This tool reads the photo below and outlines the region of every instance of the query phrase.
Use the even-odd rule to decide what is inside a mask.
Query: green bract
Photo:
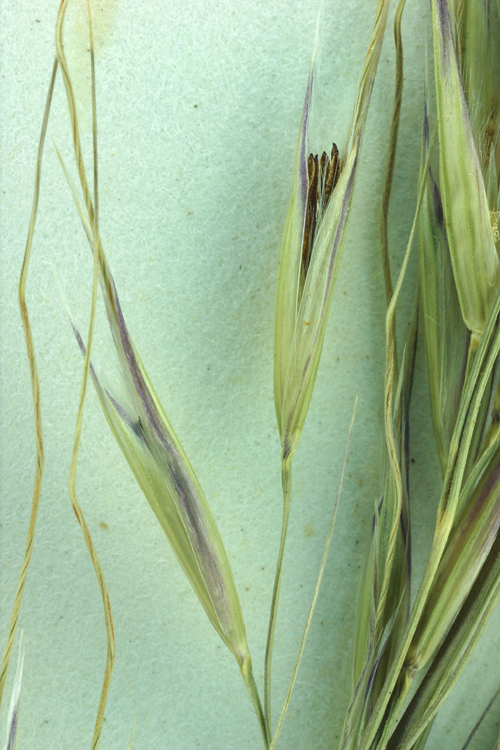
[[[339,155],[334,187],[331,193],[327,190],[327,170],[320,171],[319,184],[312,185],[315,193],[312,202],[309,198],[313,177],[318,181],[318,176],[311,168],[311,162],[322,162],[309,151],[308,132],[310,125],[310,108],[315,76],[315,53],[311,68],[296,152],[292,190],[280,252],[275,315],[274,374],[274,393],[276,412],[285,459],[293,455],[297,447],[310,403],[318,368],[337,276],[358,167],[362,140],[390,4],[388,0],[379,0],[373,33],[363,67],[350,129],[345,140],[347,144],[346,153]]]
[[[438,117],[441,195],[449,248],[461,310],[465,323],[471,332],[480,335],[483,331],[494,300],[500,289],[500,264],[493,236],[489,206],[483,179],[483,175],[471,126],[469,113],[456,55],[450,15],[446,0],[432,0],[435,79]]]

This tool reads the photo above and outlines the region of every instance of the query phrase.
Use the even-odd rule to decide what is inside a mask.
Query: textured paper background
[[[112,1],[97,24],[97,62],[102,234],[130,330],[156,388],[199,477],[221,529],[239,589],[258,683],[261,687],[264,645],[280,522],[279,447],[272,396],[273,312],[279,243],[289,194],[295,146],[317,17],[317,0],[150,2]],[[275,650],[275,717],[285,694],[315,580],[338,480],[348,425],[356,391],[360,402],[336,533],[319,602],[280,746],[292,750],[333,748],[337,744],[349,696],[355,595],[360,562],[382,476],[383,294],[379,260],[379,208],[393,93],[393,42],[389,28],[379,67],[352,213],[318,381],[294,467],[294,499]],[[49,137],[44,161],[42,195],[27,293],[40,371],[46,450],[46,470],[34,553],[20,619],[27,643],[18,750],[78,750],[90,747],[105,658],[104,626],[96,580],[67,496],[68,472],[82,365],[54,280],[54,269],[80,328],[87,326],[91,284],[91,258]],[[88,393],[77,488],[104,569],[114,611],[117,657],[101,747],[111,750],[126,748],[136,710],[136,750],[247,749],[261,747],[260,733],[235,663],[213,631],[110,434],[93,392]],[[56,2],[32,1],[2,4],[1,203],[1,422],[1,640],[4,644],[28,523],[34,468],[33,420],[25,348],[17,306],[16,285],[28,225],[37,143],[52,60]],[[326,0],[324,16],[317,127],[318,146],[342,145],[374,16],[375,0]],[[409,1],[404,24],[407,63],[401,137],[405,147],[397,157],[391,240],[396,268],[411,225],[418,167],[425,45],[430,36],[427,1]],[[463,682],[437,722],[429,748],[460,747],[497,683],[498,622],[489,624],[488,637],[495,650],[480,646]],[[414,401],[413,496],[417,577],[437,502],[437,462],[432,454],[424,370],[420,363]],[[70,4],[66,43],[79,96],[85,149],[89,152],[89,82],[84,2]],[[70,160],[68,113],[59,78],[49,130]],[[95,360],[102,370],[107,365],[105,327],[99,328]],[[493,745],[495,714],[481,736]],[[3,732],[7,700],[0,717]]]

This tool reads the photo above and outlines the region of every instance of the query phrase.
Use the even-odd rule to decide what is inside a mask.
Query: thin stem
[[[33,339],[26,300],[26,285],[38,207],[41,177],[42,158],[58,62],[56,57],[54,62],[47,96],[38,149],[30,223],[18,288],[18,299],[26,343],[30,371],[35,427],[36,454],[35,477],[30,518],[22,566],[17,585],[5,652],[0,669],[0,705],[1,702],[17,628],[22,598],[32,554],[44,468],[44,452],[39,380]]]
[[[63,29],[67,0],[62,0],[59,11],[56,32],[56,46],[68,100],[72,125],[74,150],[89,217],[93,238],[92,246],[94,259],[91,307],[83,372],[75,431],[69,481],[69,494],[71,503],[81,529],[83,537],[94,567],[102,599],[107,641],[107,650],[105,670],[94,730],[91,748],[95,750],[99,747],[102,731],[105,710],[115,659],[115,639],[112,613],[109,595],[102,568],[76,494],[76,477],[83,419],[83,413],[90,366],[90,360],[94,331],[99,273],[99,260],[102,250],[98,229],[97,209],[92,206],[92,201],[88,191],[79,138],[75,103],[71,81],[64,52],[63,37]],[[97,205],[98,192],[97,133],[94,52],[91,11],[89,1],[87,4],[89,26],[91,61],[94,174],[94,201]]]
[[[262,734],[266,750],[268,750],[270,740],[268,732],[268,729],[257,686],[254,678],[251,659],[247,658],[243,663],[240,668],[242,676],[248,691],[258,719]]]
[[[500,686],[495,692],[478,720],[469,735],[466,741],[461,750],[467,750],[481,724],[486,716],[490,710],[493,704],[497,698],[500,694]]]
[[[315,609],[331,543],[343,484],[348,456],[349,447],[356,414],[358,399],[358,395],[356,395],[354,407],[346,444],[339,485],[333,511],[329,530],[325,544],[321,563],[312,599],[294,668],[287,693],[273,738],[270,746],[270,750],[274,750],[276,746],[281,730],[282,726],[292,695],[305,645]]]
[[[268,734],[272,737],[271,728],[271,688],[272,654],[278,607],[282,573],[282,569],[290,511],[292,483],[292,459],[289,455],[282,463],[283,512],[280,545],[276,568],[270,614],[265,659],[264,692],[264,709]]]

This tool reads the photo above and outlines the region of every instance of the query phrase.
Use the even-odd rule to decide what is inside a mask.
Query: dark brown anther
[[[310,185],[314,176],[315,164],[315,159],[312,153],[311,153],[308,158],[308,181],[309,185]]]
[[[339,150],[334,142],[332,146],[331,159],[326,177],[325,186],[324,205],[326,205],[337,183],[339,175]]]
[[[316,224],[318,179],[319,173],[318,155],[314,156],[311,153],[308,158],[308,188],[307,207],[305,221],[302,251],[302,269],[305,278],[309,265]]]
[[[308,212],[310,215],[310,227],[309,244],[312,249],[317,220],[318,206],[318,196],[319,174],[319,162],[318,155],[314,155],[314,163],[315,167],[313,180],[310,182],[308,198]]]
[[[316,226],[322,217],[329,199],[337,183],[340,171],[339,158],[339,152],[337,146],[333,144],[330,160],[324,151],[321,156],[310,154],[307,161],[308,179],[308,190],[302,249],[302,261],[301,272],[302,282],[304,282],[309,266],[314,243]]]
[[[321,205],[321,198],[322,198],[326,182],[326,178],[330,164],[330,162],[326,153],[327,152],[323,152],[320,161],[320,177],[318,187],[318,200]]]

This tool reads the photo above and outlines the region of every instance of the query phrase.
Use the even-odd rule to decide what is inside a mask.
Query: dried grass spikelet
[[[123,391],[114,397],[101,383],[93,367],[91,372],[104,413],[113,433],[170,542],[182,566],[214,627],[242,665],[248,655],[240,606],[228,560],[216,525],[203,492],[184,451],[156,395],[127,329],[114,280],[104,253],[101,240],[93,231],[93,203],[83,206],[65,168],[64,170],[92,250],[98,254],[101,286],[121,375]],[[75,329],[81,349],[85,350],[85,344]],[[85,174],[79,171],[84,183],[83,192],[87,194]],[[74,107],[70,104],[70,109],[74,115]],[[77,157],[77,162],[81,160],[81,152]]]
[[[478,408],[473,438],[463,452],[466,469],[456,515],[423,610],[406,657],[407,668],[416,672],[430,662],[428,674],[406,712],[404,735],[414,738],[416,729],[444,699],[466,660],[459,652],[459,646],[469,655],[487,620],[487,613],[499,597],[498,559],[499,554],[498,531],[500,525],[499,484],[500,446],[498,424],[498,386],[494,400],[491,426],[485,431],[493,374],[490,364],[490,383],[486,377]],[[471,383],[471,357],[467,367],[467,339],[459,310],[455,284],[458,276],[450,273],[448,254],[449,225],[442,209],[440,191],[429,168],[427,193],[419,228],[420,279],[425,319],[427,358],[433,420],[443,474],[447,468],[455,421],[477,387]],[[499,119],[491,95],[492,68],[490,58],[489,3],[463,2],[453,17],[459,31],[460,53],[454,65],[449,9],[445,2],[434,6],[435,58],[436,82],[442,74],[443,58],[451,57],[458,88],[462,84],[461,106],[468,98],[489,115],[488,120]],[[496,176],[493,189],[491,176],[494,171],[496,143],[480,143],[477,127],[478,116],[467,117],[470,107],[459,120],[471,145],[474,169],[468,175],[464,170],[452,196],[456,199],[467,194],[485,196],[491,205],[498,201]],[[491,347],[493,363],[498,331],[498,292],[496,288],[482,332],[471,331],[475,357],[480,334],[483,350]],[[482,228],[488,243],[485,249],[495,251],[496,238],[490,224]],[[444,118],[446,127],[454,113],[441,103],[440,112],[438,92],[438,118]],[[473,274],[476,250],[472,244],[464,256]],[[427,114],[424,130],[424,153],[427,148]],[[462,249],[465,254],[470,236],[464,238]],[[478,226],[470,228],[479,234],[481,227],[478,214]],[[476,69],[481,60],[488,70]],[[442,681],[442,694],[437,689],[438,679]],[[455,161],[460,162],[462,152],[456,152]],[[442,148],[440,164],[441,175],[444,159]],[[399,729],[396,735],[400,740],[404,730]],[[404,747],[411,746],[411,739],[406,739]]]
[[[113,281],[108,268],[103,271],[103,288],[117,354],[119,358],[124,389],[120,395],[115,397],[102,385],[94,372],[93,377],[105,416],[121,449],[149,503],[167,536],[180,563],[216,631],[243,667],[249,656],[240,604],[230,566],[221,537],[205,496],[192,467],[157,397],[128,332]]]
[[[463,337],[454,299],[456,288],[464,322],[471,333],[467,369],[471,366],[488,315],[499,288],[498,231],[499,142],[500,112],[497,91],[499,86],[498,69],[492,62],[493,11],[491,3],[437,0],[433,5],[434,62],[440,141],[439,177],[436,185],[431,172],[429,179],[434,205],[424,205],[419,230],[422,296],[424,305],[428,370],[433,419],[443,473],[463,380]],[[484,435],[490,394],[485,397],[480,410],[466,473],[470,472],[476,457],[497,439],[499,432],[500,389],[497,385],[490,426]],[[449,252],[455,283],[449,277],[447,256]],[[434,260],[438,261],[438,268],[433,269]]]
[[[448,196],[440,218],[441,195],[429,169],[429,202],[422,213],[419,242],[424,309],[427,313],[426,342],[433,417],[442,467],[446,467],[450,442],[464,387],[465,373],[465,342],[455,299],[455,282],[464,320],[476,341],[483,332],[499,289],[496,238],[492,227],[490,206],[498,203],[498,192],[495,162],[496,140],[490,134],[488,142],[479,140],[498,118],[498,107],[492,97],[490,3],[463,2],[456,8],[443,0],[433,0],[434,57],[440,139],[440,174],[441,194]],[[487,385],[478,414],[475,433],[467,458],[466,476],[472,472],[461,493],[458,514],[411,648],[417,662],[425,662],[437,644],[464,600],[488,553],[497,529],[496,511],[491,509],[496,486],[498,426],[496,411],[498,396],[497,388],[491,425],[483,439],[491,386]],[[448,242],[453,265],[454,280],[447,269]],[[478,122],[487,120],[487,128],[478,128]],[[458,29],[456,43],[453,37],[452,26]],[[465,293],[468,275],[472,285]],[[485,268],[492,268],[492,275],[487,275]],[[471,212],[459,217],[465,209]]]
[[[362,140],[390,4],[388,0],[379,0],[373,33],[363,67],[350,129],[345,140],[347,146],[344,154],[339,154],[335,143],[330,157],[325,153],[320,157],[311,154],[309,148],[310,112],[315,73],[316,47],[313,56],[297,144],[291,197],[285,223],[280,253],[275,314],[274,366],[274,398],[284,460],[293,455],[297,447],[311,399],[319,363],[352,200]]]
[[[462,2],[450,5],[446,0],[434,0],[432,4],[435,78],[439,136],[439,187],[446,235],[462,317],[471,334],[467,370],[471,366],[481,336],[500,286],[500,264],[497,246],[498,235],[496,217],[498,209],[498,138],[499,116],[498,101],[492,93],[498,82],[493,80],[495,73],[490,54],[491,40],[490,3]],[[467,476],[481,447],[488,408],[488,393],[481,406],[465,473]],[[498,424],[492,424],[486,441],[491,442],[498,430]],[[453,388],[453,378],[458,375],[458,367],[455,373],[443,386]],[[457,331],[447,330],[451,346],[458,341],[451,335]],[[500,391],[495,399],[500,406]],[[488,386],[488,392],[493,386],[492,379]]]
[[[418,227],[419,289],[424,323],[427,370],[431,404],[431,413],[441,469],[444,475],[448,458],[449,447],[458,411],[466,371],[469,334],[463,320],[453,274],[440,192],[431,165],[425,177],[426,187]],[[421,176],[429,148],[429,126],[427,105],[425,101],[421,170]]]
[[[483,177],[483,171],[473,133],[468,106],[456,53],[449,8],[446,0],[432,0],[435,79],[438,117],[440,156],[439,166],[441,194],[449,248],[461,310],[465,324],[476,337],[482,334],[494,300],[500,288],[500,263],[492,232],[488,198]],[[475,79],[470,75],[470,85],[474,85]],[[472,69],[478,64],[476,60]]]
[[[413,611],[408,633],[410,639],[401,672],[408,688],[402,692],[406,696],[417,671],[428,664],[425,676],[407,707],[387,746],[388,750],[409,750],[427,727],[459,678],[500,597],[500,508],[498,504],[498,465],[500,453],[500,440],[496,440],[477,457],[469,477],[465,479],[465,469],[473,449],[475,427],[482,404],[488,399],[488,384],[500,351],[500,295],[497,295],[472,364],[466,376],[455,427],[438,511],[434,540],[426,569]]]

